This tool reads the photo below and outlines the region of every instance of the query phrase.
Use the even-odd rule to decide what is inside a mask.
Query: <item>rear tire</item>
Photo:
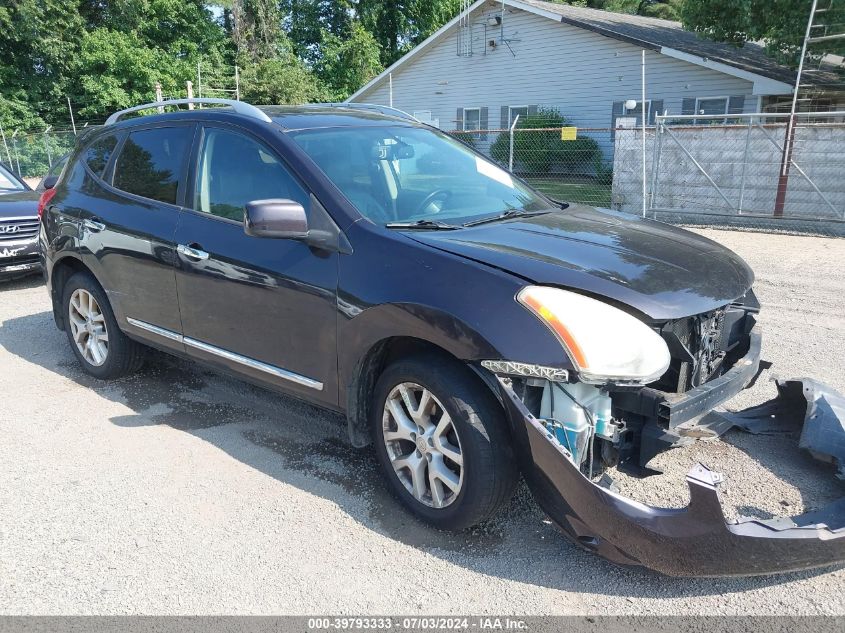
[[[511,498],[519,477],[502,408],[480,379],[458,361],[436,354],[425,354],[397,361],[386,368],[376,384],[370,422],[372,435],[381,468],[391,488],[402,504],[422,520],[440,529],[462,530],[488,519]]]
[[[65,329],[72,350],[85,371],[96,378],[107,380],[121,377],[135,372],[143,365],[144,347],[124,334],[119,328],[105,292],[90,273],[80,272],[73,275],[65,284],[62,295],[62,310],[66,325]]]

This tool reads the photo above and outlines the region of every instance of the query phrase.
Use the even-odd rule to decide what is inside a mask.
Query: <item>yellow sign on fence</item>
[[[577,127],[563,127],[561,131],[561,141],[572,141],[577,140]]]

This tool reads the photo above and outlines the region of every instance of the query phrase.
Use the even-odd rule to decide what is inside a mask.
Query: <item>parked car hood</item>
[[[6,218],[19,217],[36,217],[40,193],[29,190],[26,191],[18,191],[11,193],[6,193],[0,192],[0,219]]]
[[[743,296],[753,284],[754,274],[739,256],[714,241],[669,225],[607,210],[573,204],[564,211],[519,219],[501,221],[453,231],[414,231],[407,234],[417,241],[512,273],[534,283],[571,288],[627,305],[658,322],[711,311]]]

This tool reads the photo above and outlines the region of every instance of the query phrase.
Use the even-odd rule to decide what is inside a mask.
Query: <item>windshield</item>
[[[369,127],[365,128],[336,128],[299,131],[291,134],[294,139],[364,216],[379,224],[433,221],[441,223],[460,224],[503,214],[549,210],[551,204],[499,167],[448,136],[425,128],[397,127]]]
[[[0,191],[18,191],[25,190],[25,188],[4,166],[0,165]]]

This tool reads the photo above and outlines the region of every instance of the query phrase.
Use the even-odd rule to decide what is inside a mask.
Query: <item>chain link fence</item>
[[[675,116],[657,117],[657,125],[646,129],[646,214],[657,219],[685,224],[715,224],[759,229],[845,236],[845,112],[797,113],[791,125],[789,114],[754,114],[723,116]],[[643,206],[641,129],[618,130],[614,151],[613,207],[626,212],[641,213]]]
[[[611,206],[614,131],[610,128],[545,127],[531,128],[519,128],[519,120],[509,129],[499,129],[468,131],[452,131],[452,135],[473,147],[502,166],[508,168],[548,196],[557,200],[583,203],[601,207]]]
[[[791,126],[788,114],[656,116],[654,125],[646,126],[644,157],[642,127],[590,128],[563,127],[523,129],[518,124],[508,129],[453,131],[454,135],[504,167],[508,168],[553,199],[604,207],[679,224],[732,226],[766,230],[845,236],[845,112],[797,113]],[[643,161],[647,180],[643,188]]]
[[[597,128],[557,127],[520,128],[518,119],[509,129],[453,131],[453,135],[510,170],[553,199],[613,209],[675,223],[730,226],[769,230],[845,236],[845,112],[797,113],[791,126],[788,114],[656,116],[656,124],[645,128],[645,206],[643,202],[643,170],[642,129],[638,127]],[[17,174],[33,182],[44,176],[55,162],[72,149],[83,128],[75,133],[68,129],[26,134],[8,133],[0,149],[0,159]]]
[[[5,135],[5,141],[0,147],[0,160],[4,163],[16,174],[22,178],[32,181],[38,180],[47,174],[51,165],[73,149],[77,139],[78,135],[71,130],[49,130],[38,133]],[[78,134],[82,134],[81,129]]]

